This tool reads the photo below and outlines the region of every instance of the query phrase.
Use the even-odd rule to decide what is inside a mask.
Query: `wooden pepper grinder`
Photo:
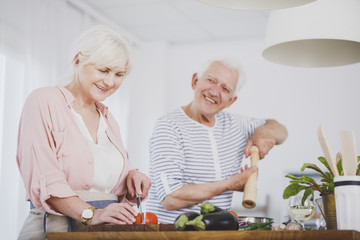
[[[243,193],[243,199],[242,204],[245,208],[249,208],[250,209],[255,207],[256,206],[257,188],[257,172],[255,172],[249,177],[245,185]],[[257,147],[255,146],[251,146],[249,150],[250,154],[251,166],[256,166],[259,160],[259,151]]]

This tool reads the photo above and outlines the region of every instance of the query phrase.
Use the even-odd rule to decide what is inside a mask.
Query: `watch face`
[[[82,217],[88,219],[92,218],[93,214],[93,211],[89,209],[85,209],[82,213]]]

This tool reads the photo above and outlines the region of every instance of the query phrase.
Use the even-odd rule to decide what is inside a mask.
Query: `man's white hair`
[[[233,95],[234,96],[236,96],[241,88],[245,85],[246,81],[244,72],[241,64],[239,60],[235,59],[234,57],[226,56],[215,56],[217,57],[212,57],[206,60],[200,65],[199,70],[198,72],[197,70],[197,74],[199,78],[207,71],[211,64],[215,62],[219,62],[221,63],[228,68],[234,70],[238,73],[238,77],[235,89]]]

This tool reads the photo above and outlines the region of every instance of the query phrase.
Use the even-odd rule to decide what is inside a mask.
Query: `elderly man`
[[[194,98],[191,103],[161,117],[156,124],[150,142],[150,177],[153,184],[150,190],[147,205],[147,210],[156,213],[161,223],[173,223],[175,218],[181,213],[187,211],[199,211],[198,203],[209,201],[222,208],[229,209],[231,205],[233,191],[242,191],[249,176],[256,171],[257,167],[241,168],[242,159],[249,156],[249,148],[255,144],[259,149],[260,159],[264,157],[274,145],[282,143],[287,137],[287,129],[275,120],[258,119],[227,113],[222,110],[230,106],[237,100],[236,93],[245,83],[241,68],[232,61],[224,59],[209,61],[204,71],[193,75],[192,82],[192,87],[194,91]]]

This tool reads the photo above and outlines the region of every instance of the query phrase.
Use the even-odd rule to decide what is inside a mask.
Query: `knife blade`
[[[141,224],[144,224],[144,219],[142,209],[142,195],[139,195],[137,192],[136,195],[137,207],[138,209],[140,214]]]

